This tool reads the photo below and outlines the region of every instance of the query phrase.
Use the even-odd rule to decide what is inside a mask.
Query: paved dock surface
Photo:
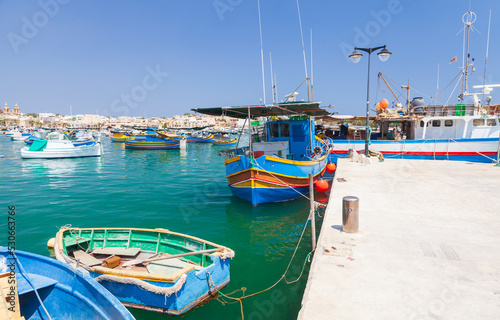
[[[446,161],[392,160],[370,165],[364,165],[344,159],[339,161],[328,208],[326,212],[298,318],[319,320],[324,319],[348,320],[367,319],[500,319],[500,167],[486,164]],[[342,233],[342,200],[344,196],[359,196],[359,234]]]

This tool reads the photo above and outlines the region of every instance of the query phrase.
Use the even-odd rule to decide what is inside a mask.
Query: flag
[[[449,63],[452,63],[457,61],[457,56],[456,56],[452,58]]]

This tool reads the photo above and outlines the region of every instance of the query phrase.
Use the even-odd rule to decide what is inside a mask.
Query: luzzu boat
[[[162,229],[94,228],[96,229],[62,228],[56,235],[54,249],[56,259],[89,271],[91,275],[128,307],[176,315],[180,315],[211,298],[220,289],[230,282],[230,258],[234,257],[234,252],[227,248],[198,238]]]
[[[126,134],[116,133],[110,138],[112,142],[120,142],[118,143],[124,142],[128,139],[132,138]]]
[[[226,147],[232,146],[236,146],[237,142],[237,139],[235,138],[233,139],[220,140],[218,139],[212,139],[212,143],[213,145],[222,146],[228,146]]]
[[[310,116],[319,116],[329,114],[324,110],[319,108],[319,102],[290,102],[277,105],[192,109],[200,113],[219,116],[224,115],[237,118],[244,118],[247,113],[251,118],[285,116],[277,121],[270,117],[268,121],[252,126],[252,139],[249,147],[225,151],[226,178],[233,195],[250,202],[254,205],[265,203],[293,200],[309,193],[309,174],[313,175],[314,182],[318,179],[324,171],[327,163],[329,150],[327,145],[316,139],[314,131],[315,125],[314,119]]]
[[[43,319],[88,319],[111,320],[133,320],[134,318],[124,306],[109,292],[89,276],[88,272],[81,270],[77,270],[59,261],[38,255],[21,251],[14,251],[13,255],[6,247],[0,247],[0,319],[24,319],[28,320]],[[13,273],[16,278],[11,278]]]
[[[71,140],[35,140],[31,145],[23,147],[21,150],[21,157],[27,159],[49,159],[68,158],[91,157],[100,157],[102,153],[102,148],[101,143],[94,140],[91,143],[75,146]]]
[[[148,137],[142,138],[138,137],[134,137],[129,139],[125,142],[125,148],[132,149],[154,150],[171,149],[180,149],[180,141],[168,141],[164,139]]]

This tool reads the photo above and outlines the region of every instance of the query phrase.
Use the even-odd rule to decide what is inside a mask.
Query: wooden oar
[[[225,248],[214,248],[216,249],[211,249],[192,252],[186,253],[167,256],[158,257],[149,259],[141,260],[133,260],[125,262],[122,266],[123,267],[131,266],[142,263],[155,261],[162,260],[170,259],[188,256],[202,254],[225,250]]]

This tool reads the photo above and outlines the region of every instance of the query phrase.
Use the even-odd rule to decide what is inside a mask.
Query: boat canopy
[[[46,146],[48,141],[46,140],[34,140],[32,144],[29,149],[29,151],[42,151]]]
[[[191,110],[199,113],[216,116],[225,116],[243,119],[247,118],[250,109],[250,114],[253,118],[262,117],[296,115],[319,116],[324,116],[329,114],[326,110],[319,108],[320,102],[289,102],[273,105],[257,106],[235,106],[225,107],[203,108],[196,108]]]

